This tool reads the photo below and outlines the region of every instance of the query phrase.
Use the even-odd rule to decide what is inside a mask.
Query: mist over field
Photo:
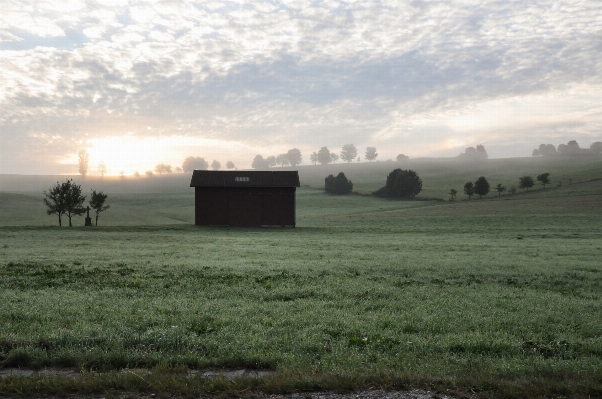
[[[301,0],[233,1],[54,0],[0,2],[0,397],[224,397],[267,398],[381,396],[436,398],[602,398],[602,2],[594,0],[376,1]]]

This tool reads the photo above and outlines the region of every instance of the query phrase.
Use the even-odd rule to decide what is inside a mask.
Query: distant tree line
[[[456,157],[462,160],[484,160],[488,159],[488,154],[483,145],[480,144],[475,147],[470,147],[466,148],[464,152],[460,154]]]
[[[544,157],[562,155],[568,156],[583,155],[599,155],[602,151],[602,142],[598,141],[591,144],[589,149],[580,147],[576,140],[572,140],[565,144],[560,144],[557,149],[553,144],[540,144],[538,148],[532,151],[532,156],[542,156]]]
[[[479,199],[487,195],[490,191],[490,185],[487,179],[483,175],[474,182],[466,182],[463,188],[463,192],[467,195],[469,200],[470,200],[473,195],[479,195]],[[519,178],[519,183],[518,188],[527,190],[527,191],[535,185],[535,180],[530,176],[526,175]],[[543,186],[544,190],[547,185],[551,183],[549,176],[551,174],[546,172],[538,175],[536,179]],[[516,185],[507,190],[506,187],[499,183],[493,189],[498,192],[499,197],[503,192],[508,191],[513,195],[516,191]],[[449,193],[449,201],[454,201],[458,191],[452,188]]]

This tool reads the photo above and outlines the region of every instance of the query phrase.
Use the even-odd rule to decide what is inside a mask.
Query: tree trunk
[[[58,217],[59,221],[59,225],[60,227],[62,226],[61,215],[59,212]]]
[[[72,227],[72,217],[69,213],[68,215],[69,221],[69,227]]]
[[[95,224],[97,227],[98,219],[98,215],[97,213],[95,220]]]

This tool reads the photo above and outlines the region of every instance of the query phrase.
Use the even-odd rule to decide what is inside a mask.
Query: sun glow
[[[209,163],[213,159],[218,159],[224,167],[227,160],[237,159],[240,152],[247,148],[240,142],[229,142],[221,140],[181,136],[159,137],[143,137],[132,135],[108,136],[100,138],[94,138],[87,141],[87,150],[90,156],[89,161],[89,174],[100,175],[99,166],[102,161],[106,166],[106,175],[118,175],[122,172],[126,175],[131,175],[136,172],[143,174],[147,171],[153,171],[156,165],[160,163],[169,164],[174,168],[182,165],[183,160],[188,156],[203,156]],[[71,156],[67,163],[74,163]]]

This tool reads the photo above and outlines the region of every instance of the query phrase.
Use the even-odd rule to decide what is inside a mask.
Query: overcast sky
[[[505,0],[489,1],[199,1],[38,1],[0,0],[0,173],[48,174],[77,172],[77,151],[86,148],[90,154],[90,173],[95,174],[99,161],[105,161],[109,174],[144,172],[160,162],[179,166],[187,155],[202,156],[207,160],[232,161],[240,168],[248,168],[255,154],[276,155],[294,147],[301,149],[304,163],[309,163],[309,154],[324,145],[338,153],[343,144],[354,143],[362,154],[367,146],[375,146],[383,161],[402,153],[411,156],[455,156],[468,146],[484,145],[491,157],[528,156],[539,143],[561,144],[575,138],[583,148],[602,139],[602,1]]]

